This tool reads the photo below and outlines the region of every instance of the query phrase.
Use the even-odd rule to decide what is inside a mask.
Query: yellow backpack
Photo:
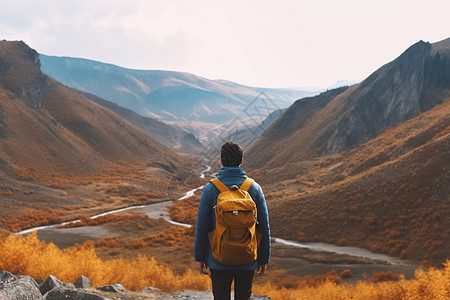
[[[231,265],[240,265],[252,262],[257,259],[257,252],[261,238],[261,234],[256,230],[257,216],[257,212],[256,205],[248,192],[248,190],[254,182],[253,179],[247,178],[239,189],[235,184],[229,190],[218,178],[210,180],[216,187],[220,191],[215,208],[216,222],[216,228],[208,234],[209,239],[212,250],[212,254],[215,259],[224,264]]]

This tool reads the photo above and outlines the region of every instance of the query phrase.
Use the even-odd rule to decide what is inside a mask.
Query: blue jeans
[[[211,275],[214,300],[230,300],[231,286],[234,279],[234,288],[235,300],[249,300],[252,292],[252,285],[254,270],[214,270],[210,269]]]

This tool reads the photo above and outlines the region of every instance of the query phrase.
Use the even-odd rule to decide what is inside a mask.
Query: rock
[[[74,285],[69,283],[65,283],[61,281],[54,276],[53,275],[49,275],[49,276],[39,287],[39,289],[42,295],[44,295],[49,291],[55,288],[60,288],[58,287],[65,288],[75,288],[75,286]]]
[[[212,292],[198,291],[191,291],[187,290],[189,291],[181,291],[176,293],[171,297],[166,299],[177,300],[213,300],[213,296]]]
[[[90,288],[91,283],[90,282],[89,278],[87,278],[87,277],[83,275],[77,279],[75,283],[75,287],[80,288],[81,288],[85,289]]]
[[[271,297],[270,297],[266,295],[251,295],[251,298],[249,299],[254,300],[271,300]]]
[[[24,276],[16,276],[8,272],[4,271],[0,273],[0,300],[39,300],[43,299],[42,295],[36,285],[36,282],[32,278]]]
[[[97,287],[97,289],[102,291],[109,292],[116,292],[114,293],[126,292],[126,290],[123,286],[122,284],[112,284],[114,285],[109,285],[105,286]]]
[[[63,299],[72,300],[108,300],[108,298],[104,298],[104,297],[87,292],[82,290],[76,289],[70,289],[64,288],[58,287],[60,288],[55,288],[45,294],[43,299],[48,300],[59,300]]]
[[[0,282],[10,282],[16,280],[16,277],[14,275],[7,271],[2,271],[0,274]]]
[[[153,287],[146,287],[142,289],[141,292],[146,293],[151,293],[160,291],[160,289]]]
[[[9,132],[7,127],[6,124],[7,123],[2,123],[1,120],[1,114],[0,116],[0,139],[5,138],[7,138],[9,136]]]
[[[187,291],[183,291],[177,292],[171,296],[168,296],[163,299],[172,300],[212,300],[214,299],[213,295],[211,291],[197,291],[185,290]],[[268,296],[264,295],[258,295],[252,294],[250,299],[253,300],[270,300],[272,299]],[[231,298],[234,299],[234,291],[232,291],[231,294]]]
[[[8,42],[2,43],[2,50],[0,54],[0,79],[2,86],[9,90],[24,101],[29,106],[37,109],[43,106],[45,95],[49,82],[48,77],[41,72],[40,65],[39,54],[21,41],[19,42]]]
[[[33,278],[28,276],[16,275],[17,278],[26,278],[32,282],[35,286],[38,290],[39,289],[39,285]]]

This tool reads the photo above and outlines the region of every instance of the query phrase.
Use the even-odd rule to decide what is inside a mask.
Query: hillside
[[[438,262],[445,261],[450,252],[450,203],[450,170],[450,39],[434,44],[419,42],[412,46],[395,60],[380,68],[360,84],[328,91],[318,96],[298,100],[269,128],[248,152],[245,164],[266,188],[274,235],[306,241],[319,241],[344,245],[355,245],[376,251],[413,259],[428,259]],[[273,184],[273,178],[279,178],[277,185]],[[284,220],[291,220],[288,225]]]
[[[153,118],[142,116],[131,110],[120,106],[114,103],[91,94],[83,92],[81,92],[85,97],[111,110],[132,124],[148,133],[151,136],[161,143],[168,147],[179,149],[194,151],[202,150],[204,147],[196,138],[193,134],[179,128],[172,126]]]
[[[164,121],[174,127],[190,132],[205,146],[221,136],[224,131],[222,127],[240,126],[239,130],[247,126],[238,122],[233,122],[237,116],[248,120],[247,111],[259,108],[259,113],[266,117],[274,110],[287,108],[294,100],[304,96],[314,94],[314,92],[295,89],[278,89],[250,87],[224,80],[212,80],[191,74],[181,72],[154,70],[133,70],[91,60],[77,58],[48,56],[40,54],[43,72],[68,86],[97,96],[134,111],[143,116]],[[274,103],[269,107],[264,103],[253,102],[262,94]],[[258,126],[257,122],[249,126]],[[253,121],[263,121],[259,118]]]
[[[66,209],[65,213],[55,214],[61,216],[92,210],[101,210],[107,207],[121,206],[138,201],[148,201],[150,196],[160,197],[174,177],[186,172],[186,165],[175,153],[111,111],[91,101],[79,93],[60,84],[40,71],[39,55],[22,42],[1,41],[0,46],[0,163],[1,167],[0,200],[2,208],[0,218],[0,228],[13,216],[36,213],[45,209]]]
[[[441,91],[450,88],[450,52],[449,39],[433,45],[421,41],[413,45],[395,60],[383,66],[362,82],[347,89],[340,88],[323,93],[315,97],[305,98],[296,101],[286,112],[282,118],[266,131],[255,148],[270,148],[265,153],[272,153],[270,159],[258,156],[258,150],[253,154],[249,163],[251,167],[272,166],[279,165],[283,162],[294,162],[307,157],[333,154],[349,148],[355,147],[375,137],[385,129],[406,121],[412,118],[442,102]],[[279,147],[280,143],[290,145],[281,151],[271,150]]]

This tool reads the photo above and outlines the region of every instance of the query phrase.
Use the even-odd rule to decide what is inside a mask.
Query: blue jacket
[[[194,250],[195,260],[201,262],[206,262],[210,269],[219,270],[251,270],[256,269],[259,265],[268,264],[270,257],[270,234],[268,212],[263,192],[259,184],[254,182],[248,192],[256,204],[257,208],[257,223],[256,228],[262,235],[260,246],[258,250],[257,260],[248,264],[236,266],[225,265],[220,263],[213,257],[208,237],[208,233],[215,229],[215,215],[214,208],[217,202],[217,198],[219,194],[218,189],[210,182],[204,186],[202,195],[200,201],[198,211],[195,237]],[[233,185],[240,186],[247,177],[246,173],[239,167],[224,167],[218,172],[217,177],[229,188]]]

